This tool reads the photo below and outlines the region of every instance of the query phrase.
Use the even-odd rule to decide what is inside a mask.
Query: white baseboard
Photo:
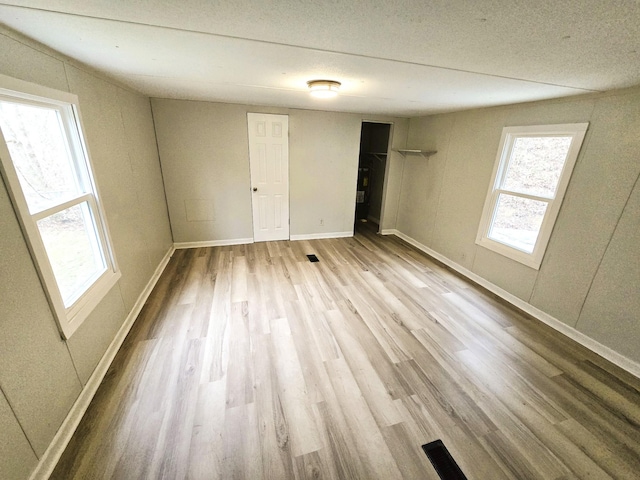
[[[381,234],[386,235],[393,234],[476,283],[505,300],[516,307],[594,352],[635,376],[640,378],[640,364],[626,357],[570,326],[519,298],[464,267],[397,230],[393,229],[384,229]]]
[[[174,243],[174,248],[177,249],[223,246],[249,244],[254,243],[254,238],[240,238],[238,239],[217,240],[211,241],[187,242],[178,242]],[[340,238],[353,236],[353,231],[346,232],[335,232],[295,235],[290,235],[290,241],[318,239]]]
[[[254,238],[240,238],[238,239],[233,239],[219,240],[209,241],[187,242],[180,242],[174,243],[174,248],[177,249],[198,248],[203,247],[210,247],[223,246],[236,245],[249,244],[254,243]]]
[[[344,232],[338,232],[320,233],[310,234],[294,235],[290,235],[290,240],[293,241],[305,240],[320,239],[338,238],[351,237],[353,236],[353,231],[348,231]]]
[[[49,446],[39,461],[37,466],[30,476],[30,480],[45,480],[49,478],[88,408],[106,373],[154,287],[167,265],[175,249],[171,247],[161,261],[120,328],[90,377]]]

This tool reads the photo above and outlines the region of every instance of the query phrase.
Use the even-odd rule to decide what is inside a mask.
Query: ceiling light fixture
[[[320,98],[329,98],[337,96],[341,83],[337,81],[327,80],[312,80],[307,82],[311,95]]]

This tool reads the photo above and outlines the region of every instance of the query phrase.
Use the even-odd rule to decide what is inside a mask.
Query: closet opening
[[[390,150],[389,145],[392,124],[388,123],[368,122],[362,122],[355,211],[355,228],[366,228],[379,233],[381,222],[384,215],[383,211],[388,155]]]

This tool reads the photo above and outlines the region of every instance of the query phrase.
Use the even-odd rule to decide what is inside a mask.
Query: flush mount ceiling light
[[[307,82],[311,95],[320,98],[329,98],[337,96],[341,83],[337,81],[327,80],[312,80]]]

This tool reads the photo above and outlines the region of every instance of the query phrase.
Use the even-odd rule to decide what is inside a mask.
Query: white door
[[[254,241],[289,240],[289,193],[288,142],[288,115],[283,115],[248,113],[249,147],[251,178]]]

